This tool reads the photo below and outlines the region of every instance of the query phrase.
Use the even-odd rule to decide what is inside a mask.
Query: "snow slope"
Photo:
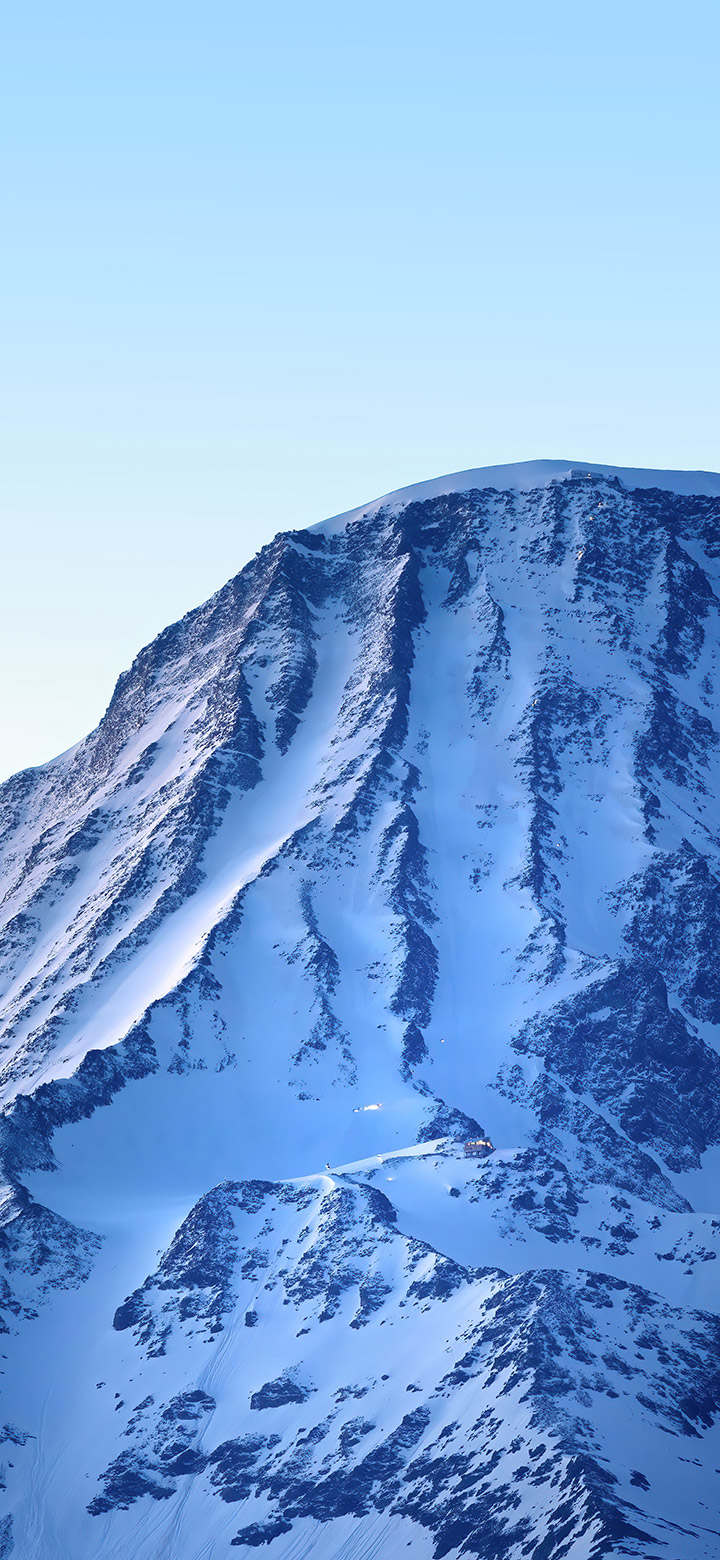
[[[50,765],[18,775],[0,789],[2,1074],[3,1450],[0,1556],[191,1560],[263,1553],[271,1560],[396,1560],[396,1556],[706,1560],[720,1554],[720,1293],[715,1275],[720,1237],[720,887],[719,746],[720,477],[538,462],[424,482],[309,530],[282,534],[211,600],[158,637],[122,676],[98,731]],[[496,1147],[485,1159],[466,1159],[461,1143],[489,1133]]]
[[[629,468],[568,461],[539,460],[473,469],[410,485],[387,494],[369,504],[320,523],[310,529],[326,535],[336,534],[355,518],[377,512],[381,509],[399,509],[412,502],[423,502],[457,493],[463,493],[473,490],[487,490],[528,492],[568,478],[573,472],[579,475],[593,474],[618,478],[625,487],[635,489],[656,488],[660,491],[686,495],[720,496],[720,474],[702,471],[653,470],[646,468]]]

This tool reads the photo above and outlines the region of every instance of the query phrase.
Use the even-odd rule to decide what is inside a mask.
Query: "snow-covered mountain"
[[[158,637],[120,680],[100,727],[73,751],[2,786],[2,1480],[0,1555],[25,1560],[201,1560],[260,1553],[272,1560],[552,1560],[631,1555],[647,1560],[716,1560],[720,1552],[720,804],[720,476],[535,463],[424,483],[309,530],[284,532],[211,600]],[[467,1158],[463,1141],[488,1135],[494,1150]]]

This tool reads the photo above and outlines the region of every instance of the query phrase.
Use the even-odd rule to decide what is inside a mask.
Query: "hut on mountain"
[[[479,1138],[466,1141],[463,1146],[465,1157],[479,1159],[485,1157],[493,1151],[493,1144],[489,1138]]]

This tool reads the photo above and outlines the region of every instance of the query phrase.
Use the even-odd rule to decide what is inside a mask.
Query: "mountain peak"
[[[64,759],[0,787],[2,1088],[2,1288],[6,1458],[0,1552],[127,1560],[265,1553],[273,1560],[504,1555],[509,1560],[628,1555],[679,1560],[713,1560],[720,1369],[720,1304],[713,1276],[720,1248],[720,979],[713,954],[720,935],[720,478],[545,462],[470,472],[405,489],[310,531],[284,533],[211,599],[144,649],[120,682],[102,725]]]
[[[366,504],[322,522],[310,529],[331,535],[359,517],[373,514],[380,508],[401,508],[412,502],[423,502],[453,493],[487,490],[529,492],[548,486],[552,482],[560,482],[590,475],[618,478],[627,489],[656,488],[660,491],[686,495],[720,497],[720,474],[714,472],[631,468],[592,463],[543,459],[470,469],[417,483],[395,490]]]

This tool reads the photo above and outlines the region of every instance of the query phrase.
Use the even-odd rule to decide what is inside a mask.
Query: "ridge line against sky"
[[[606,5],[600,13],[553,0],[541,12],[527,0],[498,9],[461,0],[351,4],[239,9],[232,4],[91,7],[87,0],[29,1],[2,21],[0,122],[8,150],[0,476],[6,590],[0,640],[5,675],[0,710],[0,774],[48,759],[97,724],[117,676],[141,644],[217,588],[278,530],[307,524],[427,474],[524,459],[529,451],[577,449],[631,466],[716,470],[720,463],[716,274],[720,216],[714,190],[720,109],[716,90],[720,13],[707,3]]]
[[[619,478],[625,488],[653,488],[678,494],[720,497],[720,473],[660,470],[622,467],[593,462],[540,460],[509,463],[503,465],[474,468],[407,485],[311,525],[306,529],[329,536],[343,530],[358,518],[365,517],[385,507],[400,509],[406,504],[434,499],[447,494],[468,492],[473,489],[502,491],[515,490],[523,494],[562,480],[579,472]],[[50,755],[51,759],[71,750],[90,733],[91,728],[61,753]],[[207,597],[192,602],[187,610],[201,606]],[[131,659],[135,658],[145,644],[135,646]],[[290,531],[306,528],[289,525]],[[162,624],[159,632],[170,624]]]
[[[393,490],[365,503],[320,522],[310,529],[322,531],[330,527],[337,528],[361,513],[370,512],[387,503],[404,503],[435,498],[454,492],[468,491],[472,488],[529,491],[567,477],[572,470],[618,477],[626,487],[652,487],[681,494],[695,494],[720,497],[720,473],[705,471],[685,471],[627,467],[576,460],[539,459],[482,467],[475,467],[410,484]]]

